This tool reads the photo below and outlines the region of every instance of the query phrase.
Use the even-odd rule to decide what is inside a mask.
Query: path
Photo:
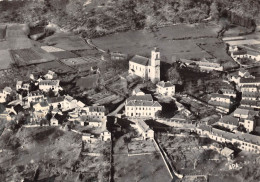
[[[97,50],[101,52],[105,53],[106,51],[98,47],[94,44],[93,43],[91,39],[84,39],[84,40],[88,45]]]
[[[123,103],[122,103],[113,111],[106,116],[114,116],[124,107],[125,103],[124,101]]]

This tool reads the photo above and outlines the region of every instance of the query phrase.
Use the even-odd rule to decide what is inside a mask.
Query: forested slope
[[[66,29],[76,31],[89,37],[93,37],[125,30],[134,29],[151,28],[168,24],[181,23],[193,23],[205,21],[217,21],[221,18],[225,18],[229,20],[233,23],[248,27],[253,27],[255,23],[260,24],[260,0],[43,0],[45,1],[33,2],[0,2],[0,8],[1,12],[0,17],[1,22],[35,22],[39,20],[45,20],[56,24]]]

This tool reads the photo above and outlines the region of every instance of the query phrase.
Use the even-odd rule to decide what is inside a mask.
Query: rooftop
[[[132,62],[146,66],[149,64],[149,58],[144,57],[142,56],[136,55],[129,61]]]
[[[106,111],[104,106],[90,106],[89,109],[90,112],[105,112]]]
[[[223,123],[231,125],[238,126],[239,124],[239,119],[231,116],[225,116],[218,121],[221,123]]]
[[[146,132],[150,129],[148,125],[142,120],[138,120],[137,123],[137,125],[141,128],[143,132]]]
[[[230,96],[225,95],[221,94],[213,93],[212,95],[211,93],[211,98],[221,98],[230,99]]]
[[[65,97],[63,96],[59,96],[61,97],[54,97],[46,99],[49,101],[47,102],[51,104],[52,103],[56,103],[64,101]]]
[[[161,81],[157,83],[157,85],[164,88],[169,87],[173,87],[174,86],[171,82],[167,81],[168,82]]]
[[[130,101],[125,105],[128,106],[145,106],[150,107],[148,106],[153,107],[161,107],[161,106],[157,101],[153,102],[155,101],[132,101],[134,100]]]
[[[127,102],[132,101],[153,101],[152,95],[150,94],[146,94],[144,95],[134,95],[130,97],[126,100]]]
[[[249,110],[245,109],[237,108],[234,112],[234,114],[244,115],[248,115],[249,114]]]
[[[54,85],[52,86],[58,86],[60,81],[58,80],[41,80],[39,84],[40,85],[52,85],[50,86]]]
[[[260,81],[260,77],[255,77],[257,78],[241,78],[240,83],[259,83]]]

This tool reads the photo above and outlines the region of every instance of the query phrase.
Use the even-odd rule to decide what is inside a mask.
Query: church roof
[[[136,55],[129,61],[132,62],[146,66],[149,64],[149,58],[144,57],[142,56]]]

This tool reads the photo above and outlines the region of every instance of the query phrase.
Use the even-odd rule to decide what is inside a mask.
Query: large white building
[[[150,80],[154,83],[160,81],[160,53],[158,49],[159,48],[154,48],[151,52],[151,59],[147,58],[142,56],[136,55],[129,61],[129,73],[132,74],[139,76],[145,79],[146,80]]]
[[[162,106],[156,101],[153,101],[153,99],[151,95],[149,94],[145,94],[147,95],[135,95],[127,99],[125,103],[125,112],[126,116],[131,117],[136,117],[151,118],[155,118],[157,112],[162,110]]]
[[[41,80],[39,84],[39,89],[45,92],[48,92],[50,89],[54,91],[54,92],[58,92],[59,88],[59,82],[61,81],[57,80]]]
[[[84,107],[82,110],[83,114],[87,115],[87,120],[91,122],[98,121],[106,121],[107,119],[106,115],[104,114],[106,114],[106,110],[104,106],[90,106],[88,107]]]
[[[164,96],[174,96],[175,94],[175,84],[174,86],[171,82],[167,81],[169,82],[160,81],[162,82],[158,82],[156,86],[157,86],[156,92],[159,94],[160,94]]]

